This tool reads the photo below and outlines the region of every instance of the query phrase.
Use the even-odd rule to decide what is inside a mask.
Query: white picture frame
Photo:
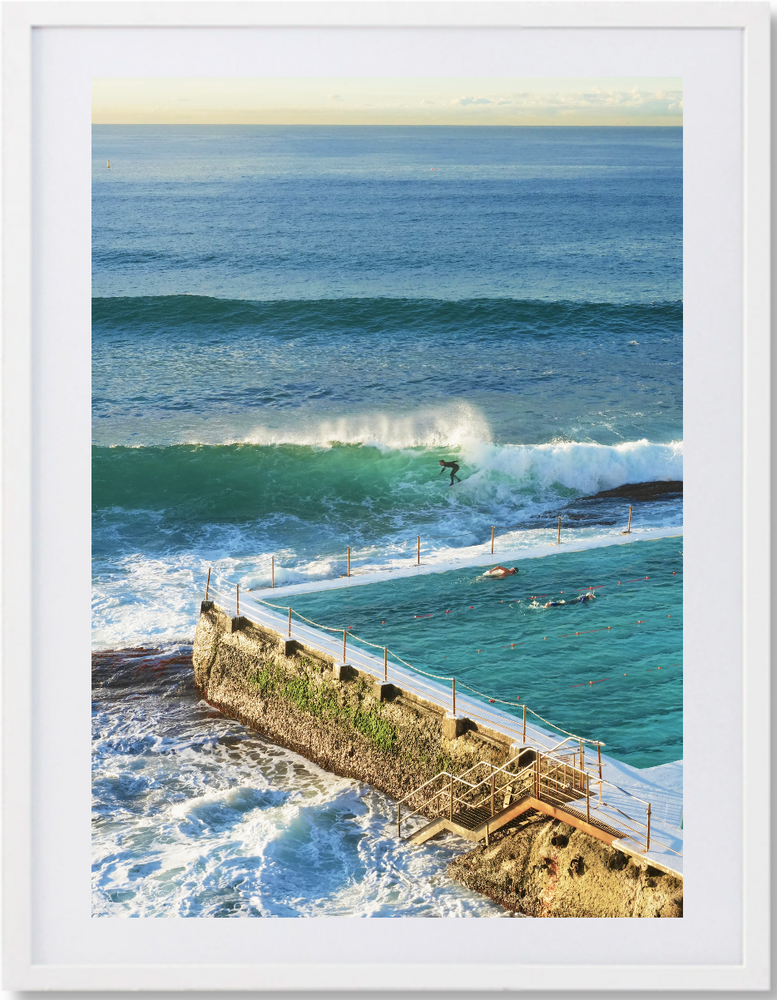
[[[4,8],[3,396],[4,790],[3,851],[4,987],[15,990],[590,990],[764,990],[769,984],[769,885],[766,852],[769,824],[769,316],[769,5],[761,2],[325,3],[7,3]],[[83,255],[89,244],[89,171],[83,171],[85,81],[101,32],[120,33],[128,49],[117,75],[158,75],[163,55],[171,72],[181,73],[187,57],[219,47],[231,32],[299,32],[298,54],[321,32],[423,32],[432,64],[475,52],[477,33],[584,32],[593,53],[616,33],[625,48],[651,31],[657,40],[673,38],[686,58],[686,300],[691,328],[686,357],[686,560],[686,721],[688,738],[685,826],[689,891],[685,915],[680,925],[589,921],[459,922],[319,920],[313,930],[298,921],[268,921],[92,920],[69,880],[88,874],[88,670],[82,655],[89,645],[89,509],[89,306],[83,299]],[[700,84],[711,75],[739,80],[740,90],[716,115]],[[715,67],[689,50],[735,32]],[[726,937],[715,939],[710,908],[717,905]],[[396,75],[406,74],[413,59],[390,54]],[[699,173],[705,148],[732,153],[711,158]],[[735,235],[716,246],[715,232]]]

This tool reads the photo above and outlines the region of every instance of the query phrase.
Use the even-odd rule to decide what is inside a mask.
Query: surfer
[[[509,568],[499,565],[482,573],[483,577],[500,578],[517,573],[517,568]]]
[[[441,467],[440,472],[441,475],[445,468],[450,468],[451,472],[450,473],[451,479],[450,486],[454,486],[454,479],[459,482],[462,482],[456,474],[460,467],[456,462],[448,462],[441,460],[439,463]]]

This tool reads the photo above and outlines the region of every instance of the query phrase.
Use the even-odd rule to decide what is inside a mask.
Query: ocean
[[[350,546],[353,573],[384,573],[413,559],[420,535],[424,562],[444,571],[453,554],[484,553],[494,525],[499,551],[531,550],[554,538],[559,515],[568,540],[620,539],[630,500],[587,497],[628,484],[682,481],[682,128],[575,128],[94,126],[93,148],[93,642],[96,653],[134,648],[161,665],[189,649],[209,567],[220,580],[266,598],[274,558],[276,584],[313,583],[342,576]],[[390,808],[375,792],[331,776],[199,706],[183,667],[146,670],[131,713],[111,694],[105,664],[129,663],[126,656],[95,661],[95,913],[137,915],[406,914],[409,900],[382,881],[369,905],[357,891],[367,840],[391,853],[393,871],[415,882],[417,861],[390,846]],[[666,593],[620,595],[615,584],[623,554],[598,548],[546,577],[609,586],[591,607],[548,609],[630,618],[671,613],[674,631],[635,636],[599,661],[582,652],[578,667],[609,677],[614,661],[668,667],[650,747],[617,718],[648,697],[647,689],[611,700],[607,713],[621,758],[643,766],[681,757],[681,538],[635,544],[665,547]],[[293,871],[314,847],[294,852],[302,800],[335,816],[328,848],[337,853],[344,822],[362,847],[340,857],[333,883],[322,873],[294,904],[270,906],[269,855],[284,852]],[[430,848],[424,915],[485,914],[492,905],[445,880],[446,850]],[[469,593],[478,574],[441,573],[411,581],[395,598],[403,608],[432,608]],[[632,529],[682,533],[682,494],[661,490],[634,505]],[[447,632],[436,632],[431,618],[423,641],[400,628],[391,638],[399,652],[445,674]],[[306,600],[331,622],[358,611],[354,595],[373,611],[389,597],[367,587]],[[227,839],[253,873],[220,910],[218,887]],[[198,850],[209,844],[195,905],[182,889],[198,860],[172,861],[196,826]],[[515,685],[501,659],[468,667],[483,691]],[[210,795],[228,804],[230,822],[185,826]],[[578,711],[554,696],[560,718],[593,727],[603,717],[592,698]],[[451,643],[464,655],[487,627],[506,625],[482,618]],[[516,594],[524,603],[539,582],[520,575]],[[452,487],[439,461],[456,461],[461,481]],[[549,695],[535,677],[527,692],[538,704]],[[175,831],[168,851],[153,839],[161,829]]]

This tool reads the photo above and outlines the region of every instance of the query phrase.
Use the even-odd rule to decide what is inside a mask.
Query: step
[[[439,818],[429,822],[409,838],[409,842],[415,845],[420,845],[447,829],[447,825],[450,821],[443,818]]]
[[[526,811],[535,810],[568,823],[610,843],[615,839],[623,836],[622,832],[592,818],[590,822],[586,820],[585,815],[578,810],[568,807],[564,809],[536,799],[529,795],[524,795],[518,800],[490,817],[487,813],[477,826],[468,826],[459,821],[460,817],[456,814],[453,820],[443,816],[432,820],[409,838],[411,843],[419,845],[443,832],[448,831],[476,843],[513,822]]]

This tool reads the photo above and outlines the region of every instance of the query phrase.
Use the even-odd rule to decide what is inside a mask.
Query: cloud
[[[664,90],[652,91],[641,90],[635,86],[628,90],[614,90],[604,91],[596,86],[585,92],[559,92],[553,93],[525,92],[496,96],[492,99],[482,98],[459,98],[454,103],[459,106],[477,104],[492,104],[496,107],[522,113],[569,118],[577,112],[584,113],[588,118],[592,115],[605,119],[614,114],[628,113],[632,115],[656,117],[665,116],[678,117],[682,111],[682,94],[678,91],[669,92]]]
[[[208,80],[109,78],[93,81],[95,122],[150,121],[265,123],[428,124],[494,125],[611,124],[682,125],[683,109],[681,81],[673,78],[549,78],[545,79],[484,77],[480,78],[452,78],[430,83],[427,78],[398,83],[392,79],[335,78],[275,80],[271,78]]]
[[[470,97],[468,96],[455,99],[450,103],[454,106],[485,105],[489,105],[495,103],[491,100],[484,97]]]

